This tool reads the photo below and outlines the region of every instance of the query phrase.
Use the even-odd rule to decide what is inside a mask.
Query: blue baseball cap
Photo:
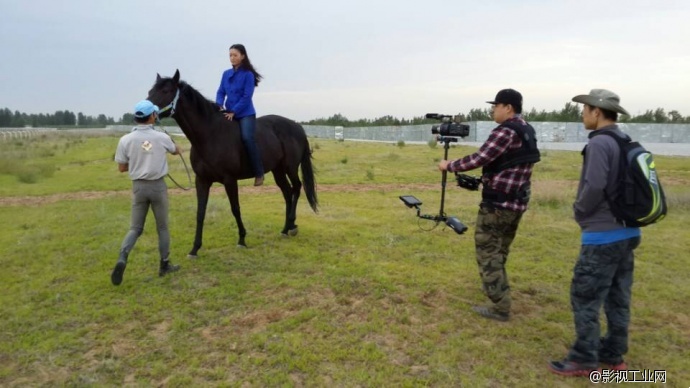
[[[134,116],[137,118],[145,118],[149,116],[153,113],[159,113],[159,107],[155,105],[149,100],[143,100],[135,105],[134,112]]]

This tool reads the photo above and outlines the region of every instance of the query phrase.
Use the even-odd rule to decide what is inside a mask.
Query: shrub
[[[37,166],[37,168],[41,177],[49,178],[52,177],[57,169],[56,169],[55,165],[51,164],[42,164]]]
[[[32,184],[38,182],[40,174],[40,172],[37,168],[33,167],[28,167],[16,173],[16,175],[18,180],[23,183]]]

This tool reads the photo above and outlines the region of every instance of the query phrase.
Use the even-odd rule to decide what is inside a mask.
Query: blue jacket
[[[255,78],[253,72],[241,68],[236,71],[232,68],[223,72],[223,73],[216,97],[216,104],[224,106],[226,110],[234,113],[235,118],[240,118],[256,114],[252,99],[255,87]]]

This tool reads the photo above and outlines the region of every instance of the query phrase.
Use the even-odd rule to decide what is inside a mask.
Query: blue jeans
[[[256,115],[251,115],[236,119],[239,123],[241,130],[241,138],[250,161],[252,168],[255,177],[262,177],[264,173],[261,157],[255,140],[256,120]]]
[[[628,351],[628,328],[630,320],[630,306],[634,264],[634,250],[641,242],[640,236],[604,245],[583,245],[575,267],[570,291],[577,338],[570,351],[567,359],[582,363],[595,363],[600,359],[618,359]],[[604,337],[600,338],[599,312],[603,304],[606,316],[608,331]]]

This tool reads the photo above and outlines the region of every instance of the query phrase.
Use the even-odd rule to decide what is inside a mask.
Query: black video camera
[[[472,191],[477,191],[482,183],[481,178],[468,175],[457,172],[455,172],[456,180],[459,187]]]
[[[431,131],[432,134],[436,134],[441,136],[460,137],[464,138],[470,134],[470,126],[465,124],[461,124],[460,116],[453,116],[434,113],[428,113],[424,116],[429,119],[436,119],[442,121],[442,123],[433,125]]]

